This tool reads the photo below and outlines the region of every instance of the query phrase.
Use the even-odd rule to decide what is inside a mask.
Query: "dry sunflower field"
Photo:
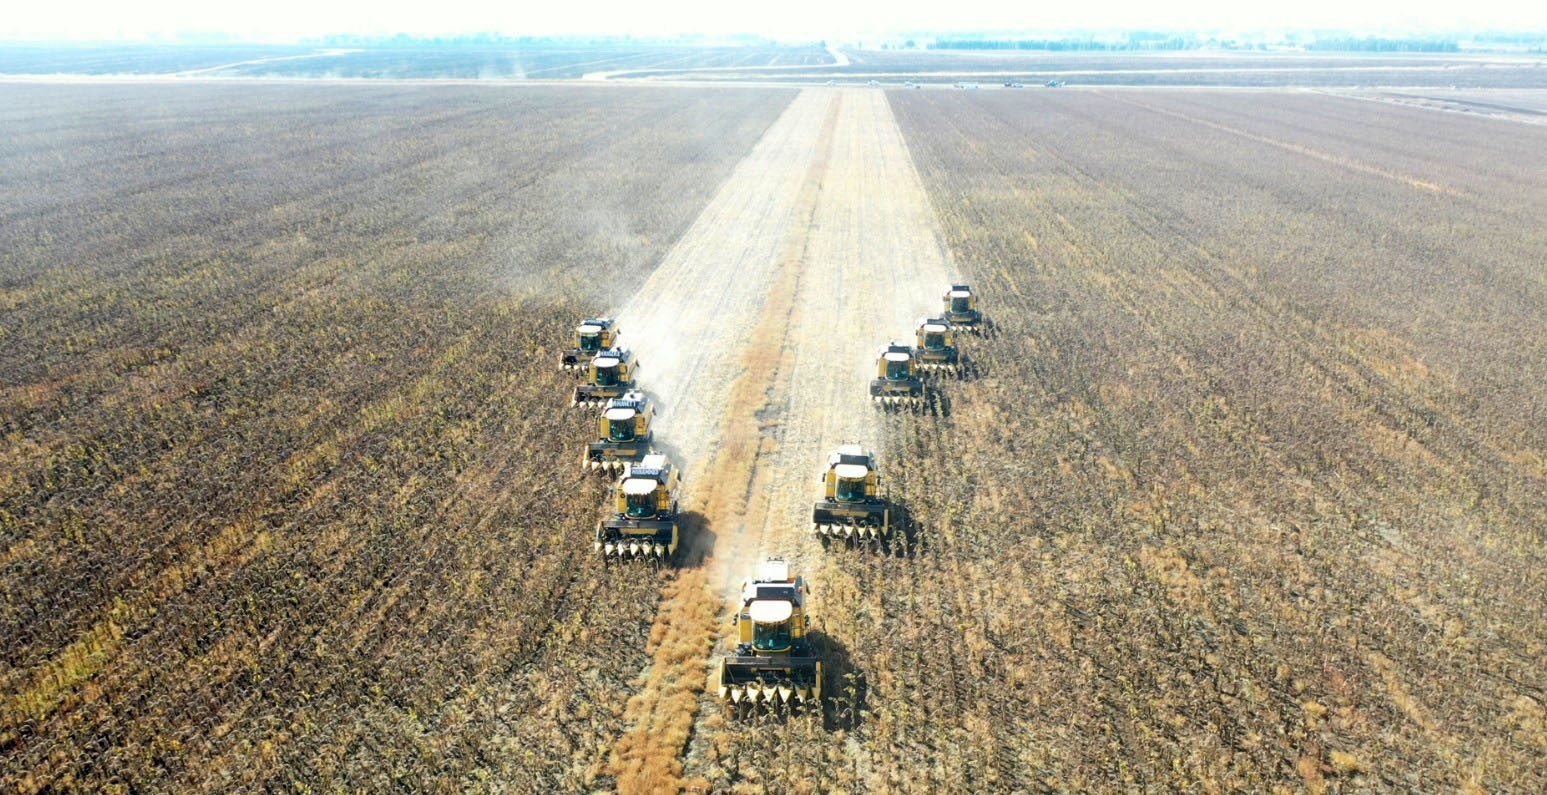
[[[0,788],[8,791],[979,792],[1161,791],[1532,792],[1547,787],[1547,577],[1542,576],[1547,515],[1547,127],[1362,98],[1300,92],[1121,89],[967,92],[749,86],[0,85]],[[613,314],[662,408],[657,435],[684,473],[684,552],[671,570],[604,566],[589,545],[607,487],[575,466],[591,417],[567,407],[571,378],[553,366],[577,319]],[[705,689],[712,660],[728,649],[731,594],[759,559],[784,555],[807,579],[828,681],[825,704],[803,714],[732,720]],[[958,342],[975,364],[967,378],[942,380],[929,412],[878,415],[863,392],[879,345],[906,340],[953,280],[974,285],[993,329]],[[875,448],[903,525],[884,554],[823,547],[805,532],[825,452],[848,440]]]

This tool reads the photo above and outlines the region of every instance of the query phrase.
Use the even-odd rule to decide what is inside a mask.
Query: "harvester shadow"
[[[717,535],[710,527],[710,521],[703,514],[693,511],[688,511],[677,514],[677,522],[681,537],[677,563],[677,568],[697,568],[702,566],[705,559],[712,555],[717,541]]]
[[[868,708],[868,681],[864,673],[857,669],[846,646],[834,637],[818,630],[811,630],[810,636],[823,662],[823,727],[825,731],[853,730],[862,723]]]

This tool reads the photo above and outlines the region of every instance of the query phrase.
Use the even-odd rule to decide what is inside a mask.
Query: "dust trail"
[[[661,401],[657,436],[688,474],[683,508],[702,514],[708,533],[690,544],[689,567],[667,582],[650,641],[651,665],[625,712],[628,728],[615,744],[609,766],[621,792],[674,790],[711,728],[699,703],[706,679],[708,645],[723,629],[727,594],[754,563],[769,554],[784,554],[806,568],[815,545],[806,534],[818,471],[828,449],[848,440],[880,448],[880,422],[867,394],[877,348],[890,340],[909,341],[915,322],[936,307],[951,272],[927,198],[883,93],[813,89],[800,94],[739,167],[634,299],[617,314],[627,343],[639,356],[643,382]]]
[[[657,437],[684,458],[679,463],[693,484],[719,433],[727,398],[741,368],[741,348],[749,344],[788,230],[793,222],[796,200],[832,97],[829,92],[807,91],[799,95],[728,178],[720,190],[639,291],[616,315],[624,332],[621,344],[633,350],[641,363],[642,384],[659,401]]]
[[[815,214],[806,253],[806,270],[786,343],[793,351],[781,404],[770,413],[781,426],[779,456],[769,464],[780,473],[770,508],[768,542],[761,554],[779,554],[793,547],[810,553],[810,543],[790,543],[809,525],[811,504],[817,498],[817,477],[829,451],[848,441],[881,451],[881,419],[868,398],[868,382],[874,377],[876,353],[889,340],[910,345],[917,322],[940,308],[940,297],[953,276],[949,255],[936,231],[937,222],[887,100],[881,92],[854,91],[847,96],[839,120],[826,181]]]
[[[764,441],[757,455],[751,495],[742,517],[748,540],[716,554],[722,601],[732,599],[742,576],[769,554],[790,558],[813,585],[812,607],[819,626],[827,625],[822,597],[835,578],[848,577],[807,534],[811,508],[820,491],[817,477],[831,448],[852,440],[880,452],[882,423],[867,394],[877,349],[891,339],[909,341],[917,321],[939,307],[939,299],[953,272],[931,207],[889,105],[881,91],[849,90],[842,92],[819,192],[806,229],[791,231],[790,240],[800,266],[790,310],[780,333],[767,333],[758,342],[780,355],[758,419]],[[714,718],[715,706],[705,703],[700,709],[685,762],[688,775],[701,774],[705,751],[725,728]],[[725,637],[717,653],[729,651]]]
[[[621,792],[676,791],[705,676],[705,651],[717,632],[723,601],[715,584],[726,575],[715,554],[735,559],[747,539],[745,516],[755,510],[756,466],[767,443],[756,420],[777,370],[781,346],[764,344],[777,338],[788,323],[801,265],[789,255],[791,232],[809,226],[824,161],[832,137],[835,95],[821,90],[801,93],[740,166],[628,307],[618,315],[626,334],[634,333],[643,372],[663,403],[657,435],[690,474],[682,505],[702,519],[684,524],[688,568],[666,583],[648,646],[653,659],[640,690],[625,706],[626,732],[615,742],[608,766]]]

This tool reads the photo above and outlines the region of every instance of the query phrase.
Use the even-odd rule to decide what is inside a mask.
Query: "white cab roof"
[[[856,464],[840,464],[835,467],[836,475],[841,478],[848,479],[857,479],[866,477],[868,469],[864,466]]]
[[[884,358],[889,361],[900,362],[907,361],[911,358],[910,354],[902,352],[888,352],[884,354]]]
[[[603,357],[595,357],[593,360],[594,365],[599,368],[609,368],[618,365],[620,360],[618,358],[609,356]]]
[[[623,490],[624,494],[632,496],[646,495],[651,493],[659,483],[653,478],[626,478],[623,483]]]
[[[578,327],[578,331],[581,333],[594,333],[602,331],[604,327],[592,324],[583,324]]]
[[[633,418],[637,413],[634,408],[623,407],[621,408],[613,408],[605,410],[604,417],[610,421],[625,421]]]
[[[749,614],[753,622],[760,624],[777,624],[787,620],[792,616],[793,608],[791,602],[783,601],[757,600],[750,605]]]
[[[968,297],[971,295],[970,291],[964,290],[953,290],[949,293],[951,297]]]
[[[923,327],[926,332],[937,333],[941,333],[947,331],[948,327],[942,324],[926,323]]]

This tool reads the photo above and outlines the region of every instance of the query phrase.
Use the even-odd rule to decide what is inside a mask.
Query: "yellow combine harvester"
[[[594,548],[609,563],[615,560],[652,562],[658,565],[670,561],[678,547],[677,502],[676,494],[679,481],[677,471],[662,454],[650,454],[637,464],[627,464],[613,491],[614,511],[598,523]]]
[[[589,361],[587,381],[575,387],[572,405],[578,406],[604,403],[609,399],[622,396],[635,388],[635,371],[639,365],[627,350],[613,348],[601,351]]]
[[[967,284],[953,284],[943,296],[943,318],[960,330],[970,333],[981,333],[984,317],[977,308],[976,296]]]
[[[717,669],[715,691],[720,701],[732,709],[766,707],[775,709],[819,705],[822,693],[822,666],[811,641],[805,603],[807,590],[804,580],[791,574],[789,563],[781,559],[769,559],[760,565],[755,577],[743,583],[739,608],[733,620],[737,630],[736,653],[721,658]]]
[[[925,387],[917,372],[917,363],[909,346],[891,343],[880,351],[877,361],[877,377],[870,382],[869,392],[874,402],[884,408],[921,408],[925,401]]]
[[[913,351],[919,369],[924,373],[941,372],[960,374],[963,367],[963,361],[959,349],[955,346],[954,329],[950,321],[944,318],[929,318],[921,322],[916,332],[916,344]]]
[[[822,478],[824,485],[824,498],[815,504],[813,511],[812,530],[826,546],[832,538],[841,538],[850,543],[873,543],[886,539],[890,532],[890,507],[881,492],[880,478],[875,453],[864,451],[857,443],[842,446],[830,455]]]
[[[615,472],[622,471],[628,463],[642,460],[650,451],[653,435],[651,430],[654,414],[654,405],[642,392],[634,391],[608,401],[598,419],[598,441],[589,444],[581,465],[590,471]]]
[[[561,352],[561,370],[584,371],[592,359],[601,352],[615,347],[617,337],[621,333],[612,319],[606,318],[584,319],[575,330],[574,347]]]

